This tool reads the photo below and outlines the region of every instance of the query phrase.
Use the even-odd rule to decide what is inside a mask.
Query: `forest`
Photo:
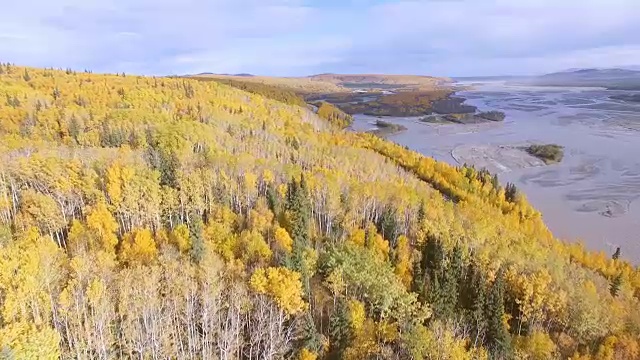
[[[397,116],[401,117],[420,116],[430,114],[434,109],[434,103],[446,99],[451,94],[451,90],[445,89],[430,89],[432,90],[408,91],[402,91],[392,94],[382,95],[378,96],[374,99],[360,102],[335,103],[347,113],[352,114],[362,113],[366,115],[379,116]]]
[[[640,270],[622,258],[624,248],[607,255],[553,237],[539,213],[516,188],[484,170],[442,163],[376,136],[343,130],[345,118],[331,107],[309,109],[248,88],[244,90],[215,81],[41,69],[0,64],[0,358],[15,359],[457,359],[640,359]]]

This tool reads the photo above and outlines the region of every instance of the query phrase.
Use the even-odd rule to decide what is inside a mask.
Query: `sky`
[[[190,74],[203,72],[226,73],[246,73],[281,76],[300,76],[321,73],[384,73],[452,76],[541,74],[570,68],[640,66],[640,0],[342,0],[17,0],[5,2],[0,13],[0,61],[30,66],[70,68],[98,72],[121,72],[152,75]]]

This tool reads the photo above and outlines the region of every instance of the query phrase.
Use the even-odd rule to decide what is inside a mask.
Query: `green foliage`
[[[289,183],[287,189],[285,208],[286,216],[286,228],[293,241],[293,269],[301,270],[303,266],[302,264],[305,250],[310,246],[309,232],[310,220],[310,205],[308,197],[308,190],[303,176],[299,182],[293,178]]]
[[[407,316],[413,312],[417,311],[416,306],[415,296],[407,292],[403,285],[395,275],[391,264],[376,257],[371,250],[350,245],[344,245],[330,249],[322,259],[320,267],[322,272],[326,276],[334,271],[340,273],[348,288],[352,290],[353,295],[365,302],[375,316],[379,318],[385,318],[389,316],[397,318]]]
[[[621,253],[621,249],[620,247],[616,247],[616,249],[613,255],[612,254],[612,259],[614,260],[618,260],[620,257]]]
[[[488,294],[486,310],[487,316],[486,344],[496,358],[504,357],[508,358],[511,351],[511,339],[504,320],[505,313],[504,310],[504,275],[501,269],[496,276],[496,278],[491,286]]]
[[[611,282],[610,287],[610,292],[613,297],[619,296],[618,295],[619,291],[622,284],[622,274],[617,274],[619,275],[615,276]]]
[[[472,330],[470,338],[474,346],[478,346],[482,344],[487,328],[487,295],[486,291],[487,283],[483,271],[477,266],[475,262],[470,262],[467,267],[465,279],[461,293],[461,302],[466,320]]]
[[[202,220],[199,214],[194,214],[189,225],[189,238],[191,246],[189,252],[190,257],[193,262],[197,264],[201,263],[204,257],[205,253],[205,244],[203,236],[203,225]]]
[[[315,353],[321,352],[322,348],[322,336],[318,331],[315,324],[312,316],[310,313],[306,313],[302,319],[301,332],[299,336],[300,338],[300,342],[299,347],[304,348],[310,350]]]
[[[517,201],[518,195],[518,191],[516,186],[512,183],[508,183],[505,187],[505,197],[507,201],[512,202],[512,203]]]
[[[390,207],[387,207],[382,214],[378,220],[377,225],[378,232],[386,239],[390,241],[391,243],[395,243],[398,235],[398,226],[396,216],[396,210]]]
[[[337,359],[341,358],[344,351],[350,342],[353,336],[348,317],[349,317],[347,306],[344,301],[338,301],[336,308],[331,314],[329,320],[329,338],[331,346],[328,357],[332,359]]]
[[[419,116],[432,113],[433,105],[435,101],[444,99],[451,94],[449,90],[414,90],[412,91],[402,91],[395,94],[385,95],[380,96],[376,99],[371,101],[355,102],[357,103],[350,102],[335,104],[347,113],[352,114],[363,113],[367,115],[378,116]]]

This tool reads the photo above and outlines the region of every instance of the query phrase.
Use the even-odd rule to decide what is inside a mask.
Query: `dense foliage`
[[[318,108],[316,112],[318,116],[328,121],[332,124],[340,128],[345,128],[349,126],[353,121],[353,117],[344,112],[340,109],[334,105],[325,101],[323,101],[315,104]]]
[[[240,76],[228,75],[206,74],[190,76],[202,80],[209,80],[207,79],[239,82],[246,83],[254,83],[277,87],[284,89],[288,89],[297,93],[307,94],[332,93],[345,91],[345,89],[338,84],[330,81],[324,81],[323,79],[311,77],[280,77],[258,76]]]
[[[640,272],[618,257],[584,251],[581,245],[562,243],[551,236],[539,214],[512,185],[501,187],[496,176],[468,167],[455,168],[374,136],[341,131],[306,108],[289,105],[215,82],[122,75],[102,75],[1,65],[0,70],[0,258],[0,351],[5,358],[72,358],[369,359],[462,359],[511,358],[638,359]]]
[[[281,86],[271,85],[264,83],[254,82],[232,78],[226,78],[204,77],[200,76],[198,77],[192,77],[193,79],[207,81],[214,81],[234,87],[251,93],[260,95],[270,99],[292,105],[305,106],[306,104],[304,98],[289,88]]]

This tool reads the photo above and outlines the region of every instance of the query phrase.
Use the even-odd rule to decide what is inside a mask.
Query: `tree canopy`
[[[453,167],[374,136],[341,130],[345,120],[328,108],[324,119],[303,105],[215,82],[31,68],[0,64],[0,355],[9,358],[46,358],[397,359],[465,359],[510,358],[638,359],[640,355],[640,271],[617,256],[587,251],[579,243],[565,243],[554,238],[538,213],[512,184],[503,187],[491,173],[464,166]]]

